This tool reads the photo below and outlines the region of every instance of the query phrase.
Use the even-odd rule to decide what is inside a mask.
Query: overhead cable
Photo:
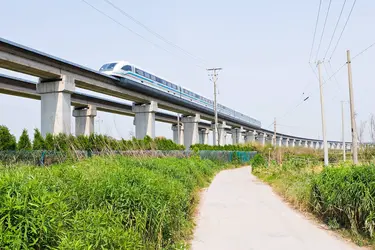
[[[114,22],[130,32],[134,34],[144,40],[156,47],[165,51],[166,52],[176,56],[174,53],[155,43],[143,36],[137,32],[126,26],[120,22],[110,16],[85,0],[80,0],[98,12]],[[196,66],[200,68],[204,69],[206,68],[202,66],[197,64],[193,64]]]
[[[312,42],[311,51],[310,49],[309,63],[311,62],[311,58],[315,42],[316,33],[319,20],[321,7],[322,3],[322,0],[320,0],[319,5],[318,12],[315,25],[314,33]]]
[[[331,46],[332,42],[337,30],[338,25],[341,19],[343,11],[345,7],[347,0],[344,0],[344,2],[341,9],[339,16],[337,21],[332,35],[327,49],[323,58],[323,62],[324,61]]]
[[[330,0],[329,3],[326,15],[324,24],[320,40],[318,47],[318,48],[316,55],[315,60],[316,62],[319,54],[322,41],[322,38],[323,40],[326,25],[329,14],[332,1],[333,0]]]
[[[331,59],[333,56],[337,48],[339,43],[341,40],[342,36],[349,21],[353,10],[357,1],[358,0],[354,0],[354,1],[348,16],[343,28],[340,34],[339,39],[338,39],[334,48],[330,56],[329,60],[331,60]]]
[[[120,12],[123,15],[130,19],[137,24],[142,27],[155,36],[166,43],[174,47],[183,52],[187,55],[198,61],[206,63],[205,60],[201,58],[196,56],[172,42],[165,38],[161,35],[144,24],[140,21],[138,20],[110,1],[108,0],[102,0],[104,1]]]

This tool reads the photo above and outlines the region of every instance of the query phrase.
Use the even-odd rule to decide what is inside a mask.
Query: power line
[[[134,34],[144,40],[158,48],[163,50],[166,52],[171,54],[172,55],[176,55],[170,51],[146,38],[140,34],[128,27],[121,23],[104,12],[94,6],[85,0],[80,0],[98,12],[114,22],[130,32]],[[200,68],[205,69],[203,66],[197,64],[193,64],[196,66]]]
[[[347,0],[345,0],[342,7],[337,21],[333,32],[332,36],[330,40],[329,45],[324,56],[323,61],[324,61],[330,48],[335,34],[339,23],[341,19],[343,11],[345,7]]]
[[[161,35],[144,24],[119,7],[115,5],[115,4],[108,0],[103,0],[114,8],[116,9],[122,14],[133,21],[161,40],[170,45],[178,49],[183,52],[187,55],[198,61],[206,63],[207,62],[203,59],[194,55],[181,47],[165,38]]]
[[[375,45],[375,42],[369,46],[365,49],[363,50],[359,53],[355,55],[352,59],[352,61],[357,57],[361,55],[371,48]]]
[[[329,60],[331,60],[331,59],[334,54],[341,39],[347,25],[351,16],[353,10],[357,1],[358,0],[354,0],[354,1],[348,16],[343,28],[340,34],[339,39],[338,39],[333,51],[332,52],[330,57]]]
[[[316,55],[315,60],[316,62],[319,54],[322,41],[324,34],[327,21],[329,14],[332,1],[333,0],[330,0],[329,3],[326,15],[324,24],[320,40],[318,47],[318,49]]]
[[[312,43],[309,59],[309,63],[311,62],[311,58],[313,49],[315,42],[316,33],[319,20],[321,7],[322,3],[322,0],[320,0],[318,11],[318,12],[315,25],[314,33]]]

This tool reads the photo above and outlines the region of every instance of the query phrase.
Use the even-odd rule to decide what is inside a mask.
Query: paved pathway
[[[245,249],[262,250],[314,250],[339,250],[360,249],[340,239],[308,220],[281,201],[279,197],[272,192],[271,188],[257,180],[250,172],[250,167],[223,171],[217,175],[208,189],[204,192],[199,209],[198,223],[192,243],[192,250],[241,250]]]

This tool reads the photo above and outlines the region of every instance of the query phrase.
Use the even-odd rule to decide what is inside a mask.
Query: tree
[[[5,126],[0,126],[0,150],[15,150],[16,148],[16,140],[15,136],[10,133],[9,129]]]
[[[34,130],[33,148],[33,150],[41,150],[45,149],[45,141],[39,130],[36,127]]]
[[[24,129],[19,139],[19,141],[17,145],[18,150],[31,150],[32,148],[31,141],[30,141],[28,133],[26,129]]]
[[[45,141],[45,149],[48,150],[55,150],[54,136],[52,134],[48,133],[46,136]]]

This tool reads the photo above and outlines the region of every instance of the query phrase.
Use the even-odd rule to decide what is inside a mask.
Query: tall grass
[[[289,158],[279,165],[275,160],[269,164],[255,164],[253,171],[254,174],[264,181],[268,183],[281,195],[293,205],[301,210],[311,212],[333,229],[338,230],[351,237],[356,243],[361,244],[369,241],[375,248],[375,165],[352,166],[348,163],[341,163],[334,166],[326,167],[322,167],[322,162],[315,162],[298,158]]]
[[[208,183],[216,171],[223,168],[208,160],[167,158],[154,159],[148,158],[138,159],[118,156],[116,157],[96,157],[75,163],[59,165],[43,168],[25,166],[13,168],[0,168],[0,249],[174,249],[179,242],[186,238],[192,228],[192,215],[198,189]]]

